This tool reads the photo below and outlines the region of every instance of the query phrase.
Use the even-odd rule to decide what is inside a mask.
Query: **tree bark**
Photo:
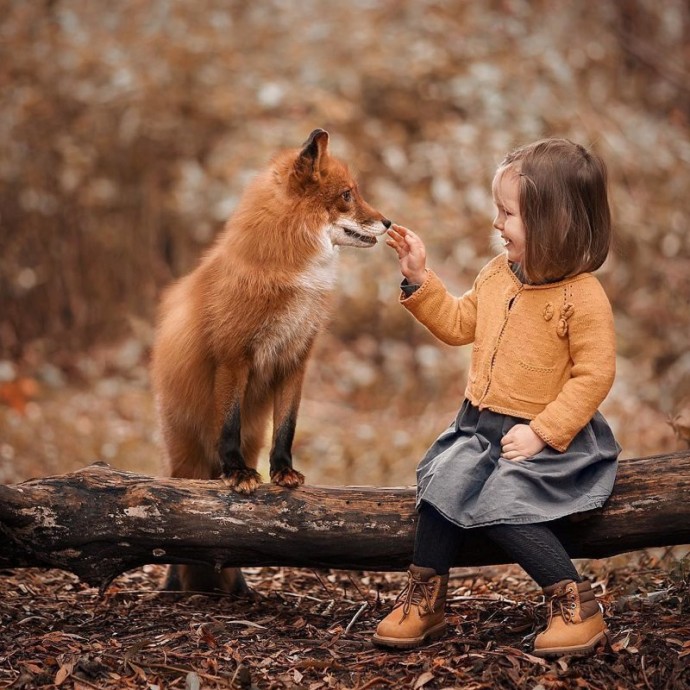
[[[206,563],[221,566],[284,566],[373,570],[403,570],[411,561],[416,517],[414,488],[304,486],[293,491],[266,483],[252,496],[241,496],[225,489],[220,482],[147,477],[126,472],[98,463],[74,473],[0,487],[0,530],[4,542],[0,548],[0,568],[37,567],[60,568],[73,572],[89,584],[105,588],[119,573],[148,563]],[[690,543],[690,450],[676,453],[621,461],[615,490],[603,509],[560,520],[553,525],[572,557],[600,558],[642,548]],[[470,530],[467,544],[457,566],[506,563],[506,557],[475,530]]]

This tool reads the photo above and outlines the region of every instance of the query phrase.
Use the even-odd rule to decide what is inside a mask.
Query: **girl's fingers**
[[[518,451],[510,451],[508,452],[504,452],[500,455],[503,459],[511,461],[520,461],[524,460],[528,457]]]
[[[421,238],[415,233],[411,230],[403,226],[393,224],[389,230],[389,235],[391,231],[396,233],[403,241],[409,244],[417,243],[421,245],[423,244]]]
[[[390,237],[394,237],[400,242],[404,242],[405,234],[405,228],[401,225],[392,225],[388,230],[388,234]]]
[[[393,249],[396,253],[399,260],[401,260],[409,254],[406,247],[393,241],[386,240],[386,244]]]
[[[404,236],[407,242],[412,242],[417,243],[423,246],[423,241],[416,233],[409,229],[405,228]]]
[[[386,244],[394,250],[397,254],[400,259],[403,255],[402,249],[399,246],[392,242],[387,241]]]
[[[411,230],[399,225],[393,224],[387,233],[390,237],[405,246],[411,251],[424,251],[424,245],[420,237]]]
[[[390,244],[394,244],[397,246],[401,247],[406,245],[405,240],[399,236],[391,235],[389,230],[388,236],[385,241]]]
[[[400,245],[404,244],[405,241],[402,235],[391,229],[387,231],[388,238],[393,241]]]

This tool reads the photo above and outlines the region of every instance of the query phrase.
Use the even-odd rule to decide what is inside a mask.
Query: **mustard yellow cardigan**
[[[589,422],[608,393],[614,380],[616,350],[613,316],[609,301],[597,278],[588,272],[556,283],[533,285],[521,283],[511,269],[504,253],[491,261],[479,272],[472,289],[459,298],[452,296],[433,272],[429,270],[423,284],[410,296],[401,295],[400,301],[427,329],[443,342],[452,345],[474,344],[465,396],[474,406],[529,420],[531,428],[551,447],[563,452],[578,432]]]

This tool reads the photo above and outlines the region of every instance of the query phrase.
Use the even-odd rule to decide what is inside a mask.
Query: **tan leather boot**
[[[408,572],[408,582],[397,598],[392,612],[380,622],[372,641],[379,646],[408,649],[420,646],[444,634],[446,627],[444,612],[447,593],[448,575],[440,576],[433,569],[410,565]]]
[[[607,629],[599,605],[588,581],[577,583],[572,580],[564,580],[542,590],[549,599],[549,621],[546,629],[536,637],[534,645],[534,654],[539,657],[567,655],[583,655],[592,651],[606,637]]]

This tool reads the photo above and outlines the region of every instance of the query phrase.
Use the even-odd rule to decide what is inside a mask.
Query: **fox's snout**
[[[391,227],[392,223],[393,222],[386,218],[382,218],[380,222],[380,224],[384,227],[381,231],[377,233],[379,235],[384,233]]]
[[[377,242],[376,238],[384,234],[391,225],[391,221],[385,218],[378,220],[370,220],[362,222],[354,221],[353,219],[345,217],[340,219],[328,228],[328,234],[333,245],[342,245],[359,247],[364,248],[374,246]]]

